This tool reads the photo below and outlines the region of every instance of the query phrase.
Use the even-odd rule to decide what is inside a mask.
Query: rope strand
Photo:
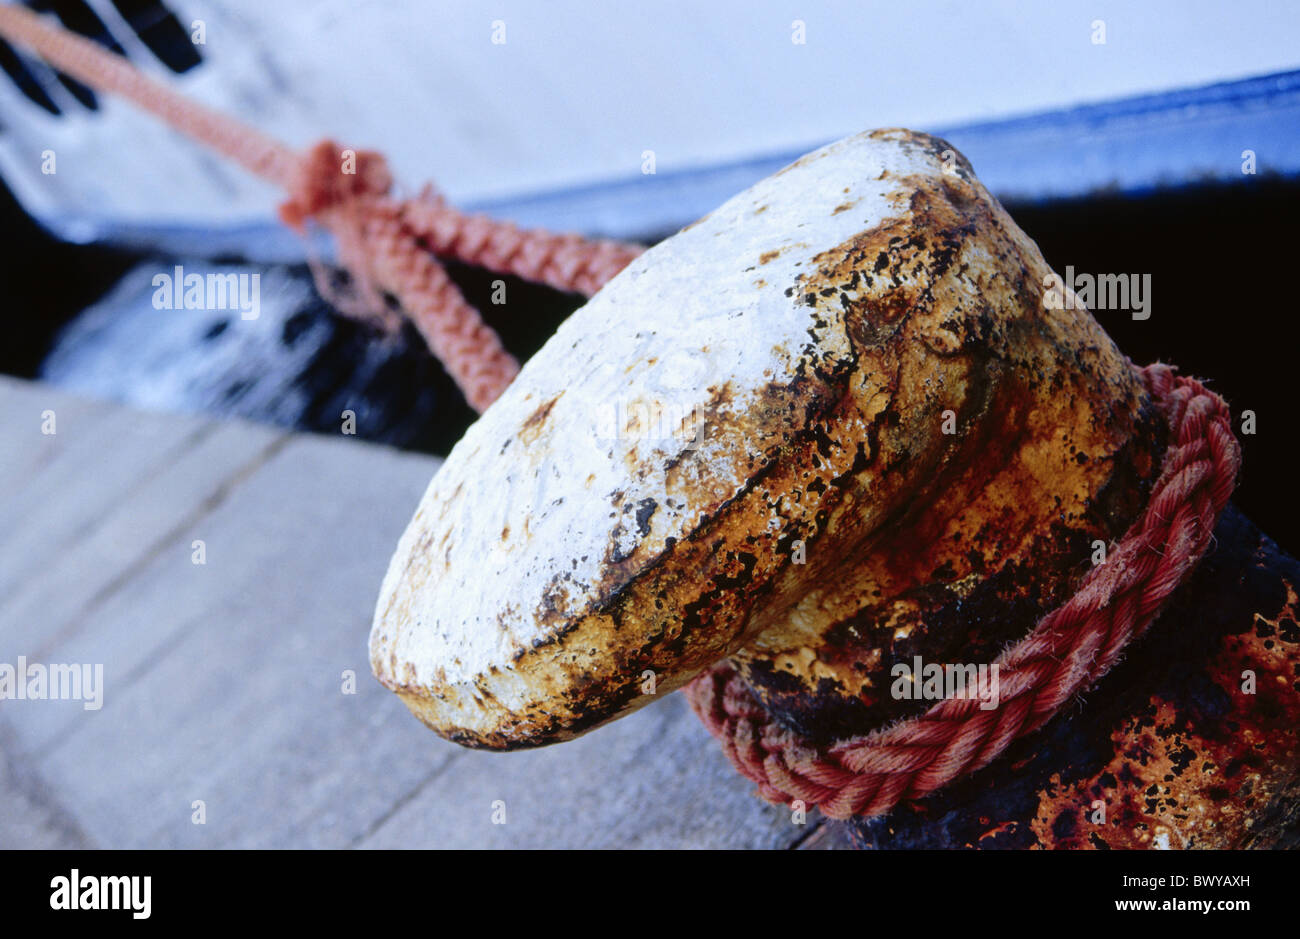
[[[429,188],[418,196],[401,204],[402,221],[436,254],[559,289],[591,296],[645,250],[642,246],[607,240],[585,239],[575,234],[559,234],[538,230],[523,230],[508,222],[498,222],[481,215],[467,216],[450,207]]]
[[[476,410],[484,411],[518,373],[518,363],[433,257],[439,255],[588,296],[595,293],[643,249],[638,246],[519,228],[481,216],[466,216],[447,206],[429,188],[413,199],[391,198],[392,177],[381,155],[370,151],[346,151],[327,139],[302,153],[240,121],[195,102],[140,72],[130,61],[15,4],[0,5],[0,36],[27,47],[56,68],[95,90],[117,94],[255,174],[287,190],[290,196],[279,208],[281,220],[301,233],[314,220],[336,237],[340,262],[357,281],[357,302],[349,301],[332,289],[316,263],[311,265],[319,291],[345,314],[390,328],[395,325],[382,296],[391,293]]]
[[[175,129],[246,168],[251,173],[286,188],[299,157],[290,147],[239,121],[196,102],[141,72],[127,59],[106,50],[90,39],[44,21],[41,16],[21,5],[9,3],[0,5],[0,35],[27,47],[56,68],[97,91],[116,94],[151,113]]]

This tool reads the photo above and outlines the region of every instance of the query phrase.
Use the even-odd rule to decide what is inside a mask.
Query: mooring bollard
[[[563,741],[646,704],[729,655],[747,687],[778,724],[821,747],[923,712],[932,695],[913,662],[972,676],[1071,594],[1142,513],[1162,464],[1167,426],[1137,374],[1085,309],[1044,296],[1056,281],[1038,251],[943,140],[898,130],[859,135],[811,154],[641,256],[568,321],[454,450],[433,482],[394,556],[377,608],[371,643],[374,672],[432,729],[466,745],[506,749]],[[1170,837],[1172,798],[1135,797],[1139,771],[1112,766],[1089,791],[1063,798],[1063,782],[1045,783],[1031,819],[1023,792],[1015,813],[995,795],[1026,778],[1005,759],[935,797],[951,800],[966,791],[968,826],[930,826],[923,804],[855,825],[864,843],[890,844],[893,816],[912,811],[911,839],[991,843],[1098,844],[1085,833],[1100,806],[1116,805],[1131,844],[1229,843],[1222,824]],[[1230,758],[1219,772],[1146,784],[1169,792],[1190,787],[1207,799],[1237,773]],[[649,434],[640,413],[698,414],[704,434]],[[1239,703],[1236,720],[1286,736],[1270,696]],[[1079,732],[1114,711],[1094,708],[1066,716],[1017,746],[1022,755],[1063,727]],[[614,440],[594,429],[612,401],[628,418]],[[1057,747],[1058,777],[1081,778],[1084,757]],[[1269,792],[1295,776],[1294,741],[1269,778]],[[1166,622],[1133,655],[1152,654],[1175,628]],[[1293,647],[1257,667],[1272,674],[1297,657]],[[1258,592],[1255,611],[1276,621],[1284,612]],[[1256,549],[1231,516],[1241,557]],[[1196,587],[1196,575],[1165,619],[1175,619]],[[1056,820],[1079,802],[1078,826]],[[1060,809],[1048,824],[1038,818],[1049,804]],[[1275,578],[1289,560],[1273,554]]]
[[[861,135],[810,155],[643,255],[571,318],[449,455],[396,554],[371,637],[375,669],[432,727],[461,742],[498,748],[562,740],[652,700],[639,691],[644,670],[655,672],[657,694],[680,686],[718,658],[740,652],[746,677],[768,703],[818,739],[865,732],[901,710],[886,697],[888,658],[895,652],[945,661],[979,661],[1025,630],[1062,590],[1095,541],[1118,537],[1135,515],[1159,463],[1160,425],[1129,365],[1085,310],[1043,310],[1041,285],[1050,271],[1034,247],[941,141],[900,131]],[[596,437],[596,417],[609,401],[674,403],[703,416],[702,444],[643,439],[637,425],[607,443]],[[958,627],[948,609],[964,599],[975,613]]]
[[[399,543],[381,590],[370,640],[372,670],[431,729],[465,745],[506,750],[568,740],[691,682],[691,703],[766,798],[801,804],[800,791],[834,817],[849,817],[861,846],[1170,847],[1295,846],[1300,825],[1300,631],[1295,622],[1300,566],[1227,505],[1240,456],[1221,400],[1162,366],[1135,371],[1061,279],[945,141],[899,129],[859,135],[810,154],[639,257],[635,247],[529,231],[459,213],[431,195],[395,200],[383,159],[324,142],[303,153],[185,98],[93,44],[14,6],[0,8],[0,32],[93,88],[118,93],[290,193],[280,215],[289,225],[325,224],[371,303],[391,292],[478,409],[490,407],[448,457]],[[452,256],[562,288],[600,292],[515,376],[516,363],[433,257]],[[1027,647],[1054,650],[1053,635],[1080,637],[1029,704],[1027,668],[1011,674],[1016,719],[998,690],[998,669]],[[1150,284],[1143,284],[1135,318],[1148,316]],[[353,313],[398,320],[364,303]],[[336,170],[343,152],[362,169]]]

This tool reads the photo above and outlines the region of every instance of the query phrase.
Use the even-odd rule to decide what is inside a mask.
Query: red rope
[[[782,726],[763,708],[730,661],[721,662],[686,686],[690,704],[739,771],[758,785],[760,794],[771,802],[815,805],[832,818],[882,815],[904,799],[916,799],[989,764],[1017,739],[1042,726],[1114,665],[1127,644],[1145,632],[1169,598],[1207,549],[1217,519],[1233,491],[1241,456],[1225,402],[1193,379],[1176,376],[1170,367],[1157,364],[1138,371],[1169,423],[1171,441],[1147,507],[1103,564],[1090,571],[1070,600],[1044,617],[1028,636],[999,656],[999,707],[982,711],[977,697],[946,698],[921,715],[865,736],[843,740],[821,750]]]
[[[386,198],[392,178],[381,155],[368,151],[354,151],[351,156],[351,174],[340,171],[347,164],[340,146],[323,140],[306,153],[299,161],[289,185],[290,198],[279,208],[282,220],[301,231],[309,219],[316,220],[334,234],[340,263],[356,277],[360,304],[347,304],[330,288],[313,265],[319,289],[345,313],[383,323],[388,319],[382,292],[391,292],[475,409],[482,412],[497,398],[518,372],[518,363],[430,253],[421,248],[417,237],[402,220],[401,202]]]
[[[432,256],[440,255],[586,295],[593,294],[643,249],[638,246],[524,229],[480,216],[466,216],[447,206],[427,189],[413,200],[389,197],[393,179],[380,154],[356,150],[347,161],[338,145],[325,140],[302,154],[258,130],[191,100],[140,72],[127,60],[74,33],[48,23],[22,5],[0,4],[0,35],[28,47],[57,68],[92,88],[120,95],[249,170],[289,191],[289,198],[280,208],[281,219],[299,231],[312,219],[331,232],[338,243],[339,261],[357,280],[359,302],[345,301],[312,265],[319,289],[345,313],[392,327],[396,323],[382,296],[391,292],[476,410],[485,410],[519,371],[517,362]]]
[[[438,255],[564,290],[591,296],[644,250],[643,246],[614,241],[585,238],[575,234],[557,234],[540,230],[523,230],[508,222],[500,222],[480,215],[466,216],[448,205],[429,188],[419,196],[401,203],[401,217],[408,229],[422,240],[429,249]]]

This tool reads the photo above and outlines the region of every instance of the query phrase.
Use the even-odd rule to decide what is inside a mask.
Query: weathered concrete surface
[[[505,754],[466,750],[362,841],[363,847],[388,848],[418,843],[447,848],[488,847],[523,848],[624,846],[638,848],[782,848],[796,845],[819,825],[820,818],[812,812],[805,825],[795,825],[789,810],[766,806],[748,793],[712,739],[701,728],[680,693],[623,720],[563,746]],[[466,808],[452,826],[439,817],[450,803]],[[453,746],[438,740],[429,744],[440,753]]]
[[[90,847],[89,839],[79,828],[67,809],[51,800],[44,781],[36,777],[28,765],[16,765],[11,755],[12,745],[11,734],[0,724],[0,733],[5,739],[0,739],[0,848],[63,849],[77,849]]]
[[[4,701],[0,708],[0,847],[145,847],[548,846],[819,847],[833,842],[814,814],[805,826],[754,798],[680,700],[675,697],[574,745],[543,753],[503,755],[468,751],[433,737],[369,676],[365,638],[376,593],[392,548],[438,461],[342,438],[286,435],[252,426],[141,412],[72,397],[50,387],[0,379],[0,662],[95,663],[104,665],[103,708],[87,712],[79,701]],[[40,434],[44,410],[56,412],[56,435]],[[192,564],[193,541],[205,542],[206,565]],[[505,825],[492,824],[495,800],[505,802]],[[342,693],[348,669],[355,674],[356,695]],[[192,821],[201,799],[206,824]]]

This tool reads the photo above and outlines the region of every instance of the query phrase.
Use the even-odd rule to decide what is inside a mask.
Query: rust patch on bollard
[[[1062,848],[1183,848],[1270,845],[1280,834],[1259,821],[1291,814],[1291,825],[1298,823],[1296,767],[1300,757],[1300,634],[1295,583],[1285,582],[1286,600],[1277,612],[1254,613],[1244,631],[1222,637],[1197,678],[1195,696],[1152,695],[1144,708],[1126,717],[1110,735],[1114,753],[1106,765],[1086,778],[1064,783],[1057,773],[1043,790],[1030,826],[1041,845]],[[1105,823],[1090,824],[1097,802],[1105,805]],[[1245,674],[1254,674],[1255,693],[1243,692]]]
[[[961,174],[949,177],[902,179],[897,195],[904,214],[815,258],[815,269],[795,287],[808,305],[844,319],[869,390],[856,396],[878,402],[868,425],[869,464],[828,484],[816,477],[797,486],[793,495],[818,500],[829,530],[869,529],[869,537],[824,545],[809,540],[806,590],[788,605],[771,602],[753,641],[736,657],[745,678],[779,720],[815,741],[861,734],[922,707],[890,696],[890,667],[918,655],[935,662],[986,663],[1067,594],[1087,570],[1093,542],[1115,540],[1141,509],[1163,450],[1163,425],[1133,380],[1127,363],[1088,315],[1044,309],[1042,284],[1048,269],[1034,245]],[[954,431],[922,474],[898,471],[934,445],[947,406]],[[884,505],[893,509],[889,518],[871,517]],[[905,500],[890,488],[908,485]]]
[[[1283,553],[1230,505],[1215,531],[1216,547],[1179,591],[1152,630],[1078,707],[1059,716],[1036,734],[1018,742],[994,765],[918,803],[903,805],[886,817],[848,822],[851,834],[861,846],[892,848],[1034,848],[1051,849],[1300,847],[1300,629],[1296,625],[1300,563]],[[1243,670],[1255,672],[1255,695],[1242,691]]]

